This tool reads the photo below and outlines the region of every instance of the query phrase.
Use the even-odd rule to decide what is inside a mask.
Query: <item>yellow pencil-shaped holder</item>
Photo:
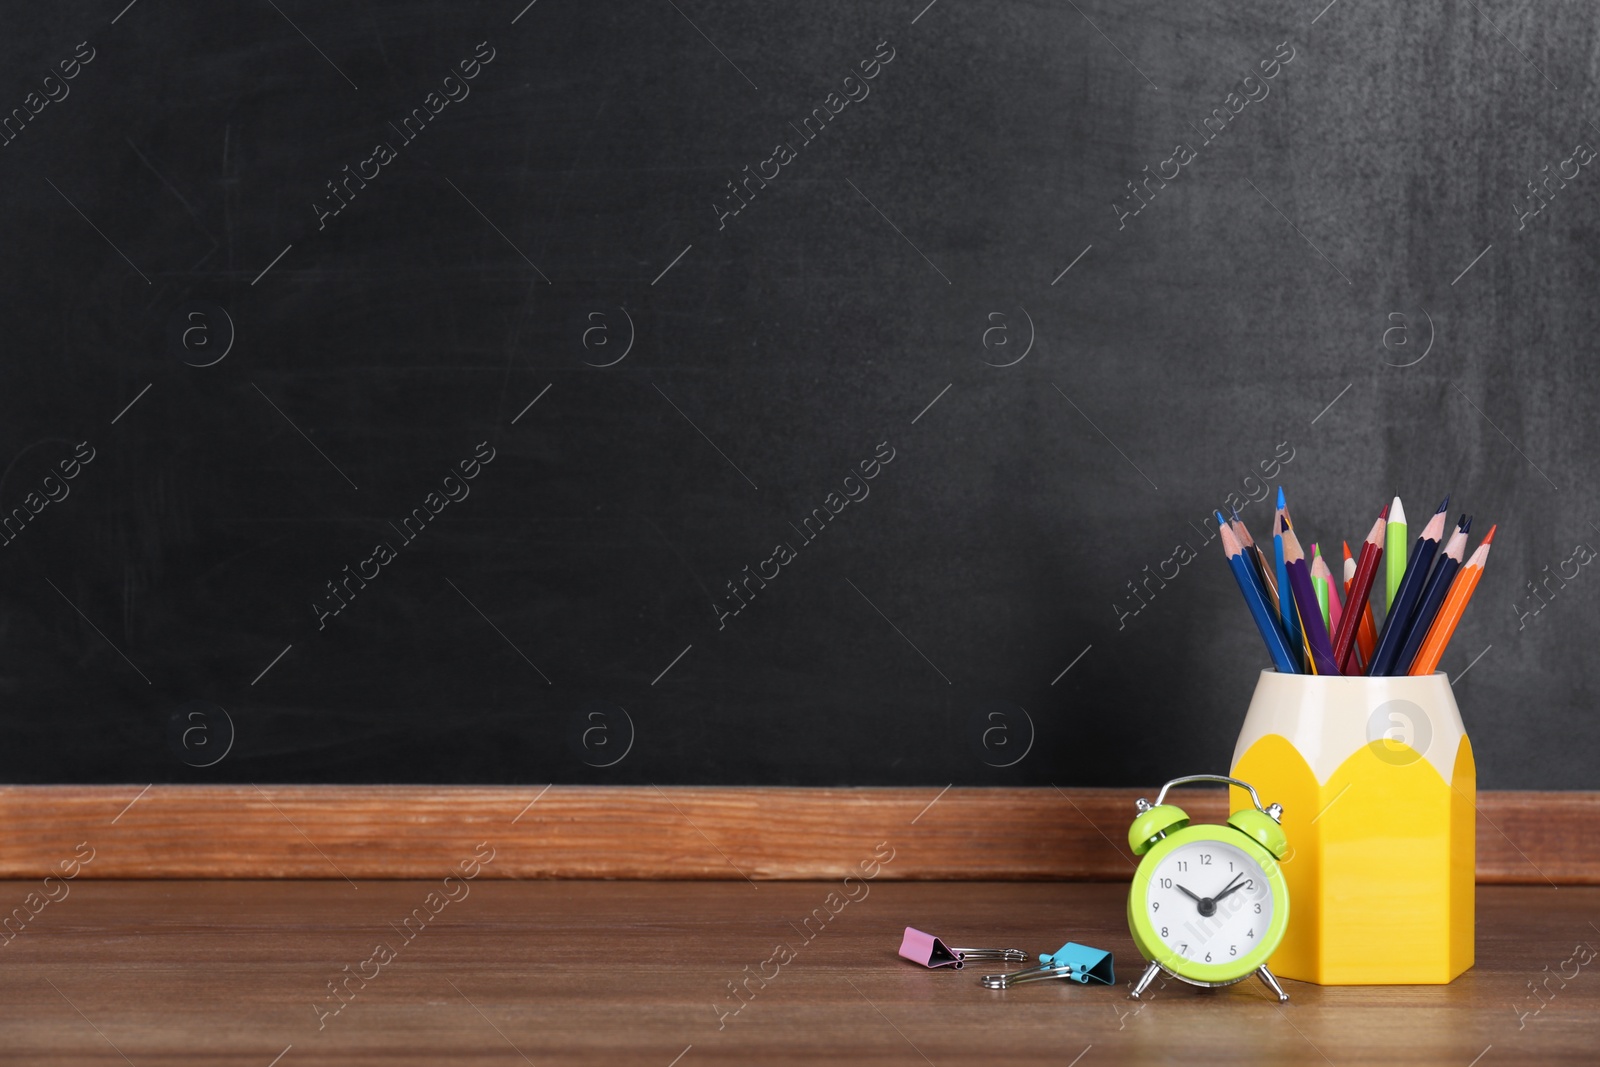
[[[1265,801],[1281,803],[1290,850],[1282,864],[1293,909],[1288,931],[1269,965],[1281,977],[1327,985],[1449,983],[1474,963],[1475,764],[1447,676],[1337,677],[1278,673],[1262,671],[1233,756],[1232,775],[1253,784]],[[1232,808],[1246,806],[1246,798],[1235,788]]]

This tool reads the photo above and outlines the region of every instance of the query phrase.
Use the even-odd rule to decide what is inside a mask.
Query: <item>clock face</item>
[[[1196,964],[1225,966],[1255,954],[1270,936],[1275,904],[1269,880],[1259,863],[1236,845],[1214,839],[1200,838],[1184,841],[1165,853],[1148,873],[1141,868],[1139,877],[1149,876],[1144,905],[1147,927],[1177,959]]]

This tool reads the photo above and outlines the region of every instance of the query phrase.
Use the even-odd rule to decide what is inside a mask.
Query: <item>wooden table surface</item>
[[[1278,1007],[1255,981],[1207,992],[1170,981],[1143,1004],[1125,998],[1141,964],[1125,929],[1123,885],[1011,883],[455,882],[446,901],[441,882],[79,881],[51,884],[56,897],[0,946],[0,1064],[177,1064],[299,1067],[310,1064],[640,1065],[763,1064],[1251,1064],[1592,1064],[1600,1059],[1600,959],[1582,945],[1600,946],[1600,887],[1479,887],[1477,967],[1448,987],[1320,987],[1285,982],[1292,1001]],[[979,987],[983,963],[963,972],[926,971],[894,955],[908,923],[957,942],[1050,951],[1069,938],[1114,952],[1117,988],[1048,981],[999,992]],[[772,977],[740,1003],[730,999],[727,984],[761,972]],[[0,882],[0,903],[21,905],[41,883]],[[802,921],[830,903],[837,912],[808,939]],[[347,1002],[329,994],[329,981],[360,973],[347,983]],[[400,924],[418,907],[432,921],[405,931]],[[769,964],[781,943],[794,958]]]

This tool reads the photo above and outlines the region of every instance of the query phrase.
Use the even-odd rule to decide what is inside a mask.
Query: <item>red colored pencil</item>
[[[1359,621],[1363,618],[1374,579],[1383,554],[1383,543],[1388,509],[1386,505],[1362,545],[1350,591],[1339,626],[1333,640],[1333,660],[1344,675],[1358,674],[1359,670],[1352,661]]]
[[[1366,664],[1376,643],[1376,627],[1370,601],[1365,607],[1358,625],[1356,646],[1358,672],[1364,674]],[[1351,553],[1347,541],[1343,543],[1344,560],[1344,592],[1347,605],[1352,582],[1356,568],[1356,563]]]

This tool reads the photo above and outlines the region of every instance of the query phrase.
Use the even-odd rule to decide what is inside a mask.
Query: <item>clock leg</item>
[[[1151,962],[1128,996],[1132,999],[1140,999],[1144,992],[1161,970],[1158,964]]]
[[[1276,996],[1277,1000],[1281,1003],[1289,1000],[1289,996],[1284,992],[1276,978],[1271,973],[1264,964],[1255,972],[1262,981]]]

